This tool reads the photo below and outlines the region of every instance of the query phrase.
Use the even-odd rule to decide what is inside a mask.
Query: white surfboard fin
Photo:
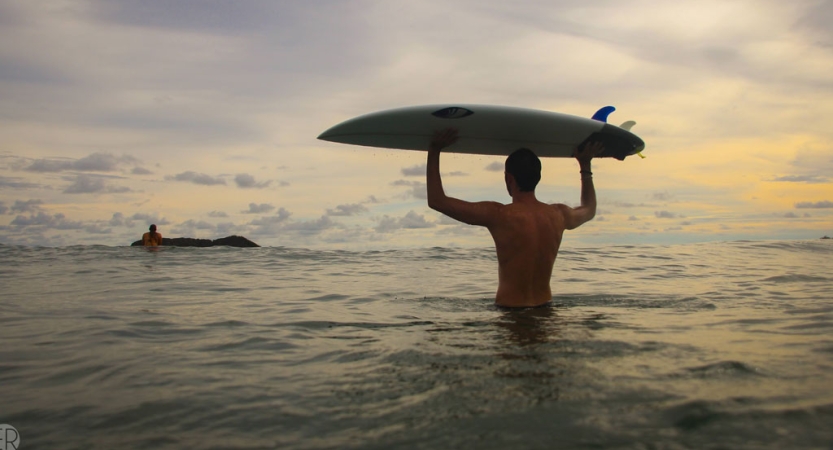
[[[636,126],[636,122],[632,120],[630,120],[621,124],[620,127],[621,128],[627,131],[630,131],[635,124]]]

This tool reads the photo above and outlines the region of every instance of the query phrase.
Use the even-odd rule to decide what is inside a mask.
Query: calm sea
[[[497,270],[493,249],[429,249],[357,252],[272,248],[165,248],[160,251],[96,246],[49,248],[0,246],[0,422],[18,430],[22,449],[634,449],[833,449],[833,240],[780,242],[749,241],[670,246],[613,246],[563,249],[555,266],[552,307],[510,311],[492,306]]]

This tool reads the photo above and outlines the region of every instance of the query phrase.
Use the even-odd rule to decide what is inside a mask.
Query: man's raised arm
[[[565,216],[565,227],[569,230],[574,229],[583,224],[589,221],[595,216],[597,205],[596,195],[592,177],[591,162],[592,158],[603,150],[602,144],[598,142],[584,144],[584,146],[576,150],[575,156],[579,163],[581,178],[581,205],[575,208],[571,208],[563,205],[562,210]]]
[[[495,209],[500,205],[494,202],[483,202],[473,203],[447,196],[444,191],[441,178],[439,164],[440,154],[442,149],[451,145],[458,140],[457,129],[438,130],[434,135],[429,145],[427,163],[426,181],[427,185],[427,199],[429,207],[456,220],[472,225],[489,226],[490,221],[495,217]]]

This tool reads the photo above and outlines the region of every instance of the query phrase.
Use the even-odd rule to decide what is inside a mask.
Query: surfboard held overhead
[[[645,146],[644,141],[628,130],[634,125],[627,121],[621,128],[604,122],[615,107],[606,107],[597,112],[594,119],[553,112],[513,107],[486,105],[449,104],[416,106],[386,110],[363,115],[335,125],[321,134],[318,139],[333,142],[383,148],[413,150],[427,150],[431,138],[436,130],[452,127],[458,130],[459,140],[443,152],[491,155],[508,155],[518,148],[525,147],[530,148],[542,157],[571,157],[575,148],[587,141],[601,141],[606,149],[601,157],[613,157],[620,160],[642,151]]]

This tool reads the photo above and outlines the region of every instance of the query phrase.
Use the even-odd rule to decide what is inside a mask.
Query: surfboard
[[[603,107],[590,118],[554,112],[514,107],[488,105],[447,104],[404,107],[366,114],[340,123],[323,132],[317,139],[333,142],[391,149],[426,150],[435,131],[451,127],[458,130],[459,140],[443,152],[507,156],[519,147],[531,148],[540,157],[571,157],[576,147],[590,141],[599,141],[605,146],[601,156],[623,160],[628,156],[641,152],[645,146],[644,141],[629,130],[636,122],[627,121],[620,127],[606,123],[608,116],[616,109],[611,106]]]

